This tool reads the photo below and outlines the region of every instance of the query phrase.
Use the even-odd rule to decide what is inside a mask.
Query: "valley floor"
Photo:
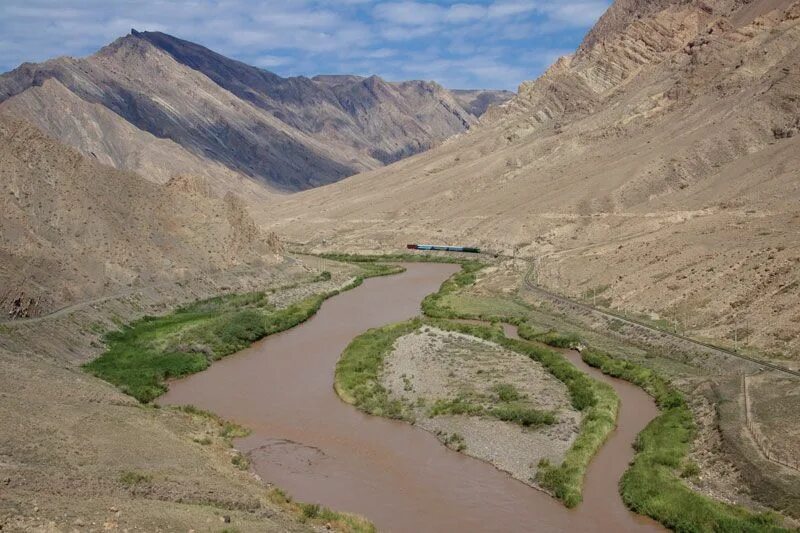
[[[145,406],[78,367],[103,353],[102,334],[148,314],[162,314],[183,304],[216,295],[268,290],[270,302],[280,309],[313,294],[328,293],[360,273],[355,265],[306,256],[269,269],[228,272],[193,283],[138,288],[120,297],[95,302],[39,319],[0,324],[0,454],[0,523],[4,530],[124,528],[220,530],[230,524],[240,531],[307,531],[318,511],[295,504],[248,472],[229,442],[237,428],[201,411]],[[558,332],[664,376],[686,396],[696,426],[689,456],[680,466],[681,483],[718,501],[782,512],[790,526],[800,519],[800,473],[797,469],[800,397],[794,377],[738,360],[723,360],[676,345],[666,337],[651,336],[560,306],[525,287],[526,262],[500,259],[478,271],[475,280],[439,293],[438,307],[478,317],[492,317],[527,324],[529,336]],[[580,416],[573,416],[558,383],[546,374],[530,376],[514,365],[514,355],[477,339],[429,328],[400,337],[380,379],[390,398],[413,406],[409,413],[421,426],[439,434],[446,445],[485,459],[533,484],[540,458],[557,465],[572,442]],[[455,397],[483,404],[484,414],[504,404],[501,395],[513,390],[533,411],[558,413],[557,423],[532,430],[498,422],[508,433],[509,453],[498,457],[486,445],[485,428],[453,412]]]

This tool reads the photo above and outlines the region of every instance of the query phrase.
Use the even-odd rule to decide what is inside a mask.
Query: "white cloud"
[[[446,21],[450,22],[459,23],[477,20],[484,18],[487,14],[488,10],[483,6],[472,4],[453,4],[447,11],[445,17]]]
[[[409,1],[402,2],[394,2],[379,4],[374,8],[374,14],[376,18],[387,21],[392,24],[414,26],[430,26],[436,24],[443,18],[447,11],[444,7],[434,4]]]
[[[252,65],[264,68],[270,68],[287,64],[291,61],[291,58],[272,55],[263,55],[251,59]]]
[[[583,33],[607,7],[607,0],[567,0],[558,2],[539,0],[311,0],[187,0],[0,0],[0,71],[10,69],[24,61],[39,61],[59,55],[86,55],[133,29],[162,31],[198,43],[223,54],[286,75],[313,75],[320,72],[378,74],[391,79],[432,78],[446,85],[509,88],[540,73],[544,57],[551,58],[553,50],[570,50],[579,43]]]

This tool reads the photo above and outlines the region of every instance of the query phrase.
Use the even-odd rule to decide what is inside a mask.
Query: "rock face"
[[[240,190],[243,175],[278,191],[296,191],[332,182],[427,149],[474,124],[483,104],[465,110],[451,93],[435,83],[421,81],[390,83],[377,77],[335,76],[285,78],[225,57],[199,45],[157,32],[133,32],[84,59],[60,58],[37,64],[26,64],[0,77],[0,106],[33,121],[52,136],[117,168],[136,171],[161,183],[180,172],[200,173],[214,180],[222,190]]]
[[[278,261],[279,250],[274,238],[262,233],[247,213],[241,201],[230,194],[223,200],[216,198],[204,180],[185,176],[173,179],[165,185],[156,184],[130,172],[116,170],[47,137],[29,123],[0,114],[0,274],[0,306],[6,319],[33,316],[75,303],[126,291],[143,283],[152,284],[177,281],[243,265],[266,265]]]
[[[455,98],[463,108],[472,114],[478,117],[482,116],[490,106],[500,105],[513,98],[514,93],[502,90],[450,90]]]
[[[541,260],[540,283],[575,296],[601,290],[604,304],[668,319],[695,334],[733,345],[734,335],[780,358],[800,358],[800,285],[796,282],[800,259],[800,134],[800,2],[793,0],[661,0],[655,1],[617,0],[573,54],[558,61],[539,79],[522,84],[515,99],[489,109],[477,127],[437,148],[379,170],[355,176],[322,191],[309,191],[281,201],[264,218],[265,224],[290,238],[344,248],[402,246],[407,242],[436,240],[517,252]]]

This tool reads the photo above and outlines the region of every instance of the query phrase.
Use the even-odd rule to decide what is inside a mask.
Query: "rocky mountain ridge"
[[[732,347],[735,337],[782,360],[800,358],[798,271],[800,232],[800,134],[800,2],[789,0],[620,2],[615,3],[573,55],[558,60],[541,78],[521,85],[517,96],[505,105],[490,109],[477,127],[431,151],[336,184],[281,200],[261,219],[266,226],[294,240],[322,247],[377,248],[430,240],[482,246],[538,259],[542,285],[578,298],[601,291],[604,305],[676,324],[681,329]]]
[[[240,190],[243,186],[259,196],[257,189],[244,185],[243,177],[277,191],[296,191],[336,181],[348,175],[378,167],[426,149],[474,124],[478,117],[463,108],[451,93],[434,82],[387,82],[377,77],[344,76],[313,79],[303,77],[287,78],[232,60],[201,46],[159,32],[132,32],[84,59],[58,58],[39,64],[27,64],[0,76],[0,107],[35,122],[50,135],[120,169],[134,170],[158,182],[193,168],[217,183],[221,190]],[[507,95],[499,92],[488,99],[501,102]]]

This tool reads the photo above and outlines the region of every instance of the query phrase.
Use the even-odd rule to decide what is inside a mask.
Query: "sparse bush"
[[[498,383],[492,387],[492,391],[497,395],[500,401],[505,402],[511,402],[519,399],[520,395],[518,391],[514,385],[506,383]]]
[[[464,451],[467,447],[466,442],[464,437],[458,433],[453,433],[444,440],[444,444],[449,447],[457,451]]]
[[[460,396],[455,398],[446,400],[440,399],[436,400],[429,410],[429,416],[433,417],[441,415],[463,415],[474,416],[482,414],[484,410],[482,406],[471,402],[465,397]]]
[[[679,477],[683,478],[690,478],[698,476],[700,473],[700,469],[696,463],[689,461],[684,466]]]
[[[320,513],[320,504],[308,504],[304,503],[300,505],[303,516],[308,519],[313,519],[318,517]]]
[[[152,479],[150,475],[139,472],[133,471],[123,471],[119,477],[119,481],[123,484],[129,487],[132,487],[142,483],[148,482]]]
[[[242,454],[237,452],[232,457],[231,461],[233,465],[237,468],[241,470],[245,470],[249,469],[250,465],[250,461],[246,456]]]

